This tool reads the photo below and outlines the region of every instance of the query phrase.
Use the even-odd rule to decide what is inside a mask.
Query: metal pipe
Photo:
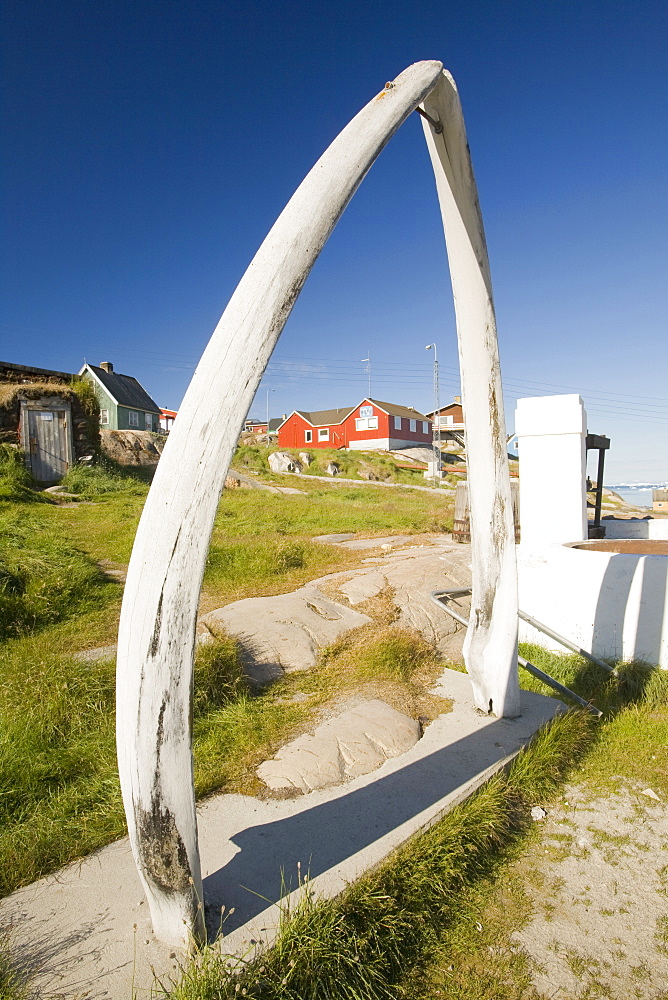
[[[603,485],[605,450],[600,447],[598,457],[597,482],[595,505],[595,512],[594,523],[596,527],[600,527],[602,502]]]
[[[598,717],[602,717],[602,712],[584,699],[518,654],[518,663],[532,675],[561,694],[573,700]],[[444,603],[440,598],[444,598],[448,600],[455,599],[459,597],[470,596],[471,588],[463,588],[443,591],[435,591],[430,594],[432,601],[446,611],[450,616],[463,625],[468,627],[468,620]]]
[[[592,654],[581,648],[529,615],[519,610],[518,614],[521,619],[555,640],[565,647],[587,659],[609,673],[615,673],[615,670],[608,664],[592,655]]]

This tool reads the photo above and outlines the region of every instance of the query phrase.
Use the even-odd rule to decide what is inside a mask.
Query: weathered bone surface
[[[469,447],[481,448],[472,478],[471,514],[474,531],[479,537],[493,529],[488,546],[479,544],[473,567],[479,580],[487,575],[486,552],[493,584],[475,588],[469,659],[478,703],[500,714],[515,714],[516,668],[506,655],[516,621],[512,596],[494,590],[511,580],[512,517],[503,479],[505,450],[494,324],[486,252],[459,104],[452,80],[435,61],[413,64],[369,103],[341,133],[303,181],[263,243],[235,291],[200,361],[168,440],[139,524],[129,568],[119,630],[117,681],[117,734],[119,769],[131,843],[151,909],[156,936],[180,945],[205,936],[194,798],[191,735],[192,662],[198,600],[216,508],[242,424],[279,335],[318,254],[375,158],[407,116],[437,87],[425,108],[444,123],[445,146],[427,130],[446,226],[457,309],[462,365],[467,367],[465,398],[467,420],[476,423]],[[451,255],[462,255],[461,267]]]
[[[452,77],[445,70],[424,103],[424,110],[443,127],[438,134],[426,120],[422,121],[435,175],[446,240],[456,314],[463,404],[466,414],[467,461],[470,503],[472,562],[472,597],[470,622],[464,646],[464,657],[471,679],[477,708],[503,718],[520,715],[519,689],[517,669],[517,572],[499,357],[489,264],[483,225],[458,93]]]

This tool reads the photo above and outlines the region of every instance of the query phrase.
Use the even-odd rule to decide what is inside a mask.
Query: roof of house
[[[398,416],[407,417],[411,419],[419,419],[423,420],[427,419],[425,415],[413,408],[391,403],[381,401],[368,397],[369,402],[373,403],[386,412],[391,415]]]
[[[148,394],[134,377],[118,373],[114,371],[109,372],[102,368],[87,363],[82,369],[81,374],[87,369],[92,373],[112,399],[119,405],[139,410],[160,414],[160,408]]]
[[[355,406],[317,411],[294,411],[314,427],[341,424],[360,404],[356,404]],[[427,419],[425,415],[413,408],[403,406],[396,404],[380,401],[366,396],[362,403],[367,402],[372,403],[391,415],[423,420]]]
[[[63,382],[68,383],[75,378],[74,374],[65,372],[6,362],[0,362],[0,378],[11,374],[28,378],[36,377],[41,378],[47,377],[56,378]]]
[[[277,431],[278,429],[284,421],[283,417],[278,418],[272,418],[269,420],[268,431],[273,432]]]
[[[463,409],[463,404],[455,400],[455,401],[440,406],[438,412],[442,414],[451,409],[459,407],[459,408]],[[436,411],[429,411],[426,415],[432,418]]]
[[[356,407],[352,407],[331,409],[319,411],[294,411],[313,426],[320,426],[338,424],[343,422],[346,418]]]

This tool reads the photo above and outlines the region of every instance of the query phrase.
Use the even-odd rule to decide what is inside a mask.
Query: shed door
[[[29,457],[29,464],[32,475],[38,482],[54,482],[60,480],[68,470],[69,442],[69,430],[66,409],[29,409],[24,412],[28,419]]]

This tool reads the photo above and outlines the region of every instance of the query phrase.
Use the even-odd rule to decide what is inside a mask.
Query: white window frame
[[[109,425],[109,412],[108,408],[100,408],[100,425]]]
[[[128,423],[129,427],[134,428],[139,428],[139,414],[137,411],[129,410],[128,413]]]
[[[394,416],[394,429],[397,430],[401,431],[402,427],[402,418],[399,416]]]
[[[304,434],[304,439],[305,443],[311,443],[312,441],[312,430],[310,429],[305,429]]]
[[[145,430],[152,431],[153,429],[153,416],[150,412],[145,412]]]
[[[416,419],[410,419],[410,432],[416,432],[417,427],[417,423]]]
[[[358,432],[364,431],[368,429],[368,418],[355,418],[355,427]]]
[[[368,419],[368,430],[378,430],[378,416],[373,416]]]
[[[422,424],[422,430],[423,434],[427,435],[429,432],[429,426],[428,421],[423,421]]]
[[[454,424],[454,416],[452,415],[445,415],[445,416],[441,418],[443,423],[447,426],[450,425]]]
[[[329,428],[318,428],[318,440],[321,441],[329,440]]]

